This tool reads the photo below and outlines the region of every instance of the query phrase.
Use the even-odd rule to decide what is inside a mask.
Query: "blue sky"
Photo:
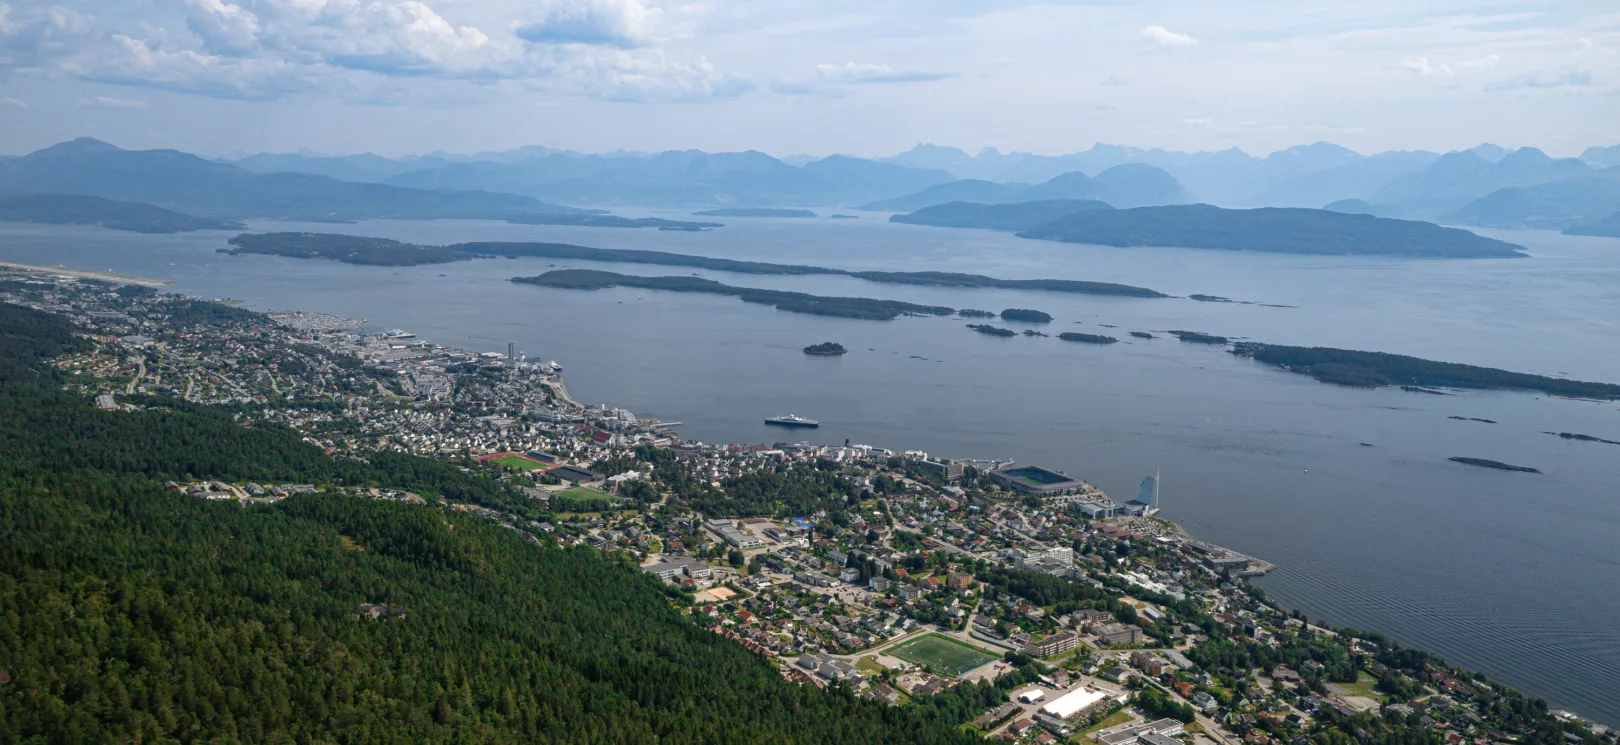
[[[857,1],[461,0],[0,0],[0,152],[17,153],[83,134],[131,147],[174,147],[212,154],[307,149],[325,152],[473,152],[535,144],[580,150],[757,149],[776,154],[889,154],[919,142],[1052,153],[1080,151],[1097,142],[1187,150],[1238,147],[1255,154],[1326,139],[1366,152],[1390,149],[1457,149],[1488,141],[1564,154],[1620,141],[1620,7],[1611,0],[1531,0],[1493,4],[1444,0],[1091,2]]]

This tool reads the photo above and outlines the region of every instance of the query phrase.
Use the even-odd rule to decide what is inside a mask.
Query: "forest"
[[[368,483],[496,505],[509,498],[501,486],[442,464],[404,456],[336,462],[284,430],[238,427],[222,416],[174,411],[96,411],[83,398],[62,392],[50,358],[85,345],[60,317],[0,304],[0,632],[0,742],[192,742],[943,743],[976,741],[913,711],[785,682],[766,663],[727,639],[694,626],[668,606],[656,581],[592,551],[536,545],[484,518],[440,509],[316,492],[257,507],[200,500],[161,488],[164,478],[284,480],[318,484]],[[387,606],[378,618],[361,612],[363,603]]]

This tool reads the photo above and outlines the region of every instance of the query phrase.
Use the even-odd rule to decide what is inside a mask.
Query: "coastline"
[[[109,272],[69,269],[65,267],[42,266],[0,261],[0,270],[17,272],[23,274],[41,274],[52,276],[100,280],[123,284],[132,284],[153,287],[163,287],[176,284],[176,280],[146,278]]]

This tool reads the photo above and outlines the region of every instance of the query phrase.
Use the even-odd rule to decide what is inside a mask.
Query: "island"
[[[1555,435],[1564,439],[1587,442],[1601,443],[1615,445],[1620,445],[1620,441],[1611,440],[1583,434],[1564,432],[1556,433],[1548,431],[1545,434]]]
[[[1185,342],[1214,345],[1225,345],[1231,342],[1227,337],[1208,334],[1194,331],[1176,330],[1171,330],[1167,332],[1176,337],[1181,341]]]
[[[1155,339],[1156,337],[1152,333],[1136,331],[1132,331],[1128,333],[1133,337],[1143,339]]]
[[[830,214],[830,219],[846,220],[849,219],[859,219],[859,217],[857,216],[845,214]]]
[[[1441,362],[1395,354],[1316,347],[1302,347],[1240,342],[1235,344],[1232,353],[1279,367],[1290,372],[1309,375],[1322,382],[1359,387],[1397,386],[1426,393],[1440,393],[1429,389],[1436,387],[1482,390],[1526,390],[1562,397],[1620,401],[1620,385],[1570,380],[1456,363]]]
[[[1015,331],[1008,329],[985,324],[969,324],[967,327],[982,334],[999,337],[1012,337],[1018,335]]]
[[[537,276],[512,278],[511,282],[556,288],[590,290],[624,287],[735,296],[745,302],[769,305],[783,311],[869,320],[892,320],[902,315],[949,315],[956,311],[951,308],[865,298],[815,296],[804,293],[730,286],[705,278],[673,276],[653,277],[627,275],[595,270],[558,269]]]
[[[1116,338],[1110,336],[1070,332],[1059,333],[1058,338],[1065,341],[1078,342],[1093,344],[1112,344],[1120,341]]]
[[[276,232],[240,234],[229,241],[233,248],[219,250],[223,253],[273,255],[304,259],[325,259],[357,264],[397,266],[442,263],[471,259],[526,257],[689,267],[747,274],[849,276],[877,283],[969,288],[1015,289],[1140,298],[1169,298],[1165,294],[1146,288],[1113,283],[1055,279],[1009,280],[963,273],[850,271],[816,266],[747,261],[637,249],[604,249],[559,243],[519,242],[473,242],[439,246],[417,245],[386,239],[326,233]]]
[[[997,314],[993,312],[974,309],[962,309],[958,311],[958,316],[966,318],[995,318]]]
[[[1052,316],[1042,311],[1026,309],[1005,309],[1000,315],[1003,320],[1010,321],[1034,323],[1049,323],[1053,320]]]
[[[847,349],[840,344],[832,342],[827,342],[808,346],[803,348],[803,353],[807,355],[816,356],[839,356],[847,353]]]
[[[111,229],[152,234],[162,234],[206,230],[240,230],[243,226],[236,222],[187,215],[145,203],[118,201],[93,196],[69,194],[32,194],[0,198],[0,221],[48,224],[97,226]]]
[[[1044,200],[1031,202],[992,204],[959,201],[925,207],[908,214],[898,214],[890,217],[890,222],[943,227],[988,229],[1006,231],[1017,231],[1035,228],[1079,212],[1094,211],[1112,211],[1113,207],[1103,202],[1094,200]]]
[[[1027,329],[1021,332],[1023,335],[1029,337],[1047,337],[1048,335],[1044,333],[1036,331],[1032,329]]]
[[[1454,462],[1481,467],[1507,471],[1531,473],[1540,474],[1540,470],[1533,468],[1513,465],[1493,460],[1468,457],[1452,457],[1448,459]]]
[[[1020,237],[1119,247],[1171,247],[1317,255],[1365,255],[1438,258],[1520,258],[1526,256],[1522,246],[1481,236],[1466,230],[1428,223],[1314,209],[1284,208],[1227,209],[1199,204],[1078,212],[1017,233]]]
[[[755,207],[735,207],[733,208],[721,208],[695,212],[693,216],[712,217],[741,217],[764,218],[814,218],[819,216],[811,210]]]

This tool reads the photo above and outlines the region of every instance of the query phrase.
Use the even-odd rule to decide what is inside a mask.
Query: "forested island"
[[[1065,341],[1089,343],[1092,344],[1112,344],[1120,341],[1116,338],[1111,336],[1071,332],[1059,333],[1058,338]]]
[[[847,353],[847,349],[840,344],[832,342],[827,342],[808,346],[803,348],[803,353],[807,355],[816,356],[837,356]]]
[[[1152,333],[1136,331],[1132,331],[1128,333],[1133,337],[1143,339],[1152,339],[1157,338]]]
[[[1213,335],[1195,331],[1177,330],[1171,330],[1167,332],[1176,337],[1181,341],[1185,342],[1214,345],[1226,345],[1232,341],[1228,338],[1223,336]]]
[[[528,257],[690,267],[748,274],[775,275],[821,275],[850,276],[878,283],[973,288],[998,288],[1146,298],[1171,297],[1150,289],[1114,283],[1051,279],[1011,280],[962,273],[849,271],[824,267],[745,261],[646,250],[593,248],[569,244],[528,242],[472,242],[440,246],[414,245],[393,240],[336,234],[279,232],[275,233],[244,233],[229,240],[234,249],[220,249],[222,253],[275,255],[306,259],[327,259],[357,264],[400,266],[441,263],[491,257]]]
[[[1231,352],[1297,373],[1310,375],[1320,381],[1342,385],[1364,387],[1397,386],[1421,388],[1434,387],[1483,390],[1507,389],[1533,391],[1562,397],[1610,400],[1620,400],[1620,385],[1570,380],[1456,363],[1441,362],[1394,354],[1315,347],[1284,346],[1249,342],[1237,342]]]
[[[693,216],[712,217],[741,217],[764,218],[814,218],[818,216],[815,212],[809,210],[797,209],[753,207],[734,207],[732,208],[721,208],[695,212]]]
[[[1225,209],[1206,205],[1175,205],[1116,210],[1094,210],[1075,213],[1018,233],[1021,237],[1121,247],[1155,246],[1323,255],[1373,255],[1442,258],[1524,258],[1523,246],[1484,237],[1463,229],[1444,227],[1424,222],[1399,220],[1313,209],[1287,208]]]
[[[1049,323],[1053,320],[1052,316],[1042,311],[1027,309],[1006,309],[1000,313],[1002,320],[1033,323]]]
[[[0,221],[66,225],[87,225],[134,232],[158,234],[206,230],[225,230],[242,229],[242,224],[233,221],[192,216],[144,203],[111,200],[93,196],[70,194],[34,194],[0,198]]]
[[[1015,331],[1008,329],[985,324],[970,324],[966,327],[979,333],[991,336],[1002,337],[1012,337],[1018,335]]]
[[[958,311],[958,316],[965,318],[995,318],[997,314],[993,312],[975,309],[962,309]]]
[[[1538,474],[1542,472],[1535,468],[1513,465],[1493,460],[1469,457],[1452,457],[1448,459],[1454,462],[1481,467],[1507,471],[1531,473]]]
[[[559,288],[591,290],[624,287],[735,296],[745,302],[769,305],[783,311],[871,320],[892,320],[902,315],[948,315],[956,312],[952,308],[864,298],[819,296],[795,292],[729,286],[709,279],[677,276],[647,277],[592,270],[558,269],[537,276],[512,278],[512,282]]]

